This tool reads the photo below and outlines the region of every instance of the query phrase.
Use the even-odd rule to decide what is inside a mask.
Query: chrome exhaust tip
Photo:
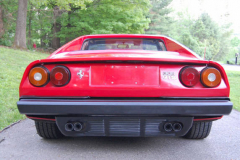
[[[173,126],[172,126],[174,131],[177,132],[182,130],[182,124],[178,123],[174,123]]]
[[[165,123],[164,126],[164,130],[167,132],[171,132],[173,129],[173,127],[171,123]]]
[[[72,123],[66,123],[65,126],[65,130],[68,131],[73,131],[74,127]]]
[[[74,131],[81,131],[83,127],[82,124],[83,123],[77,122],[75,123],[74,124]]]

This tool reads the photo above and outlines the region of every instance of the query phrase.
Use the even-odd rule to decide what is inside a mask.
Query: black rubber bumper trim
[[[18,108],[21,114],[38,115],[69,115],[73,114],[94,115],[170,115],[193,116],[213,116],[226,115],[230,114],[233,105],[231,101],[225,100],[80,100],[40,99],[22,99],[17,102]]]

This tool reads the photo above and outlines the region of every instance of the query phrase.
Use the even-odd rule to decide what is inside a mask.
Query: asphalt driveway
[[[221,64],[224,68],[225,70],[236,71],[240,71],[240,65],[233,65],[225,64]]]
[[[55,159],[82,159],[86,160],[97,159],[108,159],[112,160],[119,159],[127,159],[131,160],[138,159],[185,159],[197,159],[201,160],[214,159],[218,160],[221,159],[225,159],[229,160],[240,159],[240,112],[233,110],[230,116],[226,116],[222,119],[214,122],[213,124],[212,131],[209,136],[209,137],[203,140],[188,140],[180,138],[169,138],[165,137],[155,138],[112,138],[92,137],[70,138],[66,138],[58,140],[45,140],[38,136],[35,129],[33,121],[28,119],[24,120],[8,129],[0,133],[0,159],[32,159],[36,160]]]

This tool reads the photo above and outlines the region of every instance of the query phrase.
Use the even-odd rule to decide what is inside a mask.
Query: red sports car
[[[222,118],[222,116],[230,114],[233,105],[229,98],[229,94],[230,88],[227,76],[222,66],[215,62],[201,59],[198,55],[179,43],[165,36],[114,34],[112,35],[94,35],[82,36],[68,43],[53,53],[46,59],[38,60],[33,62],[27,67],[22,79],[20,86],[20,100],[16,103],[21,114],[25,114],[29,118],[35,120],[36,130],[41,137],[50,139],[57,138],[64,136],[117,136],[138,137],[161,136],[177,136],[192,139],[201,139],[205,138],[209,135],[213,121]]]

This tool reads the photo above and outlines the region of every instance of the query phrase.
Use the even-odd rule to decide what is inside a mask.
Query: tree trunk
[[[14,42],[13,47],[18,48],[26,49],[27,48],[26,43],[26,28],[27,12],[27,4],[28,0],[18,0],[18,13],[16,25],[16,29],[15,38]]]
[[[53,26],[53,35],[52,44],[52,48],[57,49],[60,47],[60,38],[57,37],[57,33],[60,31],[61,27],[59,23],[54,23]]]
[[[60,38],[57,37],[57,33],[61,30],[61,26],[60,23],[57,22],[57,18],[62,14],[62,10],[61,12],[58,6],[55,6],[54,9],[53,14],[54,18],[53,16],[54,20],[53,27],[53,37],[52,41],[51,46],[53,49],[58,49],[60,46]]]
[[[3,9],[0,5],[0,37],[1,39],[4,33],[4,29],[3,20]]]
[[[31,29],[32,15],[32,6],[31,4],[31,8],[29,12],[29,18],[28,31],[28,45],[31,46]]]
[[[45,41],[47,38],[46,34],[45,34],[40,37],[41,39],[41,48],[47,48],[47,46],[45,42]]]

